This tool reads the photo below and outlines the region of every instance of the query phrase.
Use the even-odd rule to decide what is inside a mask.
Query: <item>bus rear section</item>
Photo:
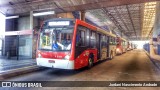
[[[116,48],[116,54],[119,55],[117,54],[122,54],[123,52],[122,41],[120,37],[117,37],[116,39],[117,43]]]

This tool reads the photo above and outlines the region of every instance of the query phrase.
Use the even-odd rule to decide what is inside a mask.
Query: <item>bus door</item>
[[[107,44],[106,35],[101,35],[101,42],[100,40],[101,44],[101,58],[102,60],[107,59],[107,52],[108,54],[107,49],[108,49]]]
[[[107,57],[109,57],[109,43],[110,45],[109,40],[109,36],[106,36],[106,40],[107,48]]]
[[[101,57],[101,34],[99,33],[97,33],[97,48],[98,50],[97,55],[97,59],[100,59]]]
[[[0,37],[0,57],[2,54],[2,39]]]

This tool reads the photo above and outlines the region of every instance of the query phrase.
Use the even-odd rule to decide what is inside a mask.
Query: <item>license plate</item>
[[[49,63],[55,63],[55,61],[53,60],[48,60]]]

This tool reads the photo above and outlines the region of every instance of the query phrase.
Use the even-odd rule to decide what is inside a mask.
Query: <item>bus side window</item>
[[[83,27],[78,26],[78,28],[76,38],[76,46],[85,46],[85,30],[84,32]]]
[[[92,48],[96,48],[96,33],[93,31],[91,31],[91,33],[90,37],[91,35],[90,40],[90,47]]]
[[[106,35],[106,45],[108,45],[109,39],[108,35],[107,37]]]
[[[106,47],[106,38],[105,37],[107,36],[103,35],[101,37],[102,41],[101,39],[101,45],[102,47]]]
[[[113,44],[116,45],[117,43],[116,44],[116,39],[117,38],[113,37]]]
[[[85,31],[81,31],[81,35],[82,45],[80,46],[85,46]]]
[[[90,30],[87,28],[85,28],[86,33],[85,36],[86,36],[85,41],[86,46],[89,47],[90,35]]]
[[[107,45],[107,36],[106,35],[104,36],[105,48]]]

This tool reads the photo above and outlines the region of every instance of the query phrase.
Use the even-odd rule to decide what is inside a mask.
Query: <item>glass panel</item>
[[[20,36],[19,39],[19,58],[22,59],[27,59],[32,58],[32,39],[31,35],[22,35],[24,36]],[[15,43],[16,45],[16,42]]]
[[[2,39],[0,37],[0,55],[2,55]]]
[[[92,31],[91,31],[90,44],[92,48],[96,48],[96,33]]]
[[[56,51],[60,51],[69,50],[71,49],[71,45],[73,33],[73,27],[63,27],[59,28],[49,28],[43,29],[40,35],[40,38],[39,49],[51,50]]]

